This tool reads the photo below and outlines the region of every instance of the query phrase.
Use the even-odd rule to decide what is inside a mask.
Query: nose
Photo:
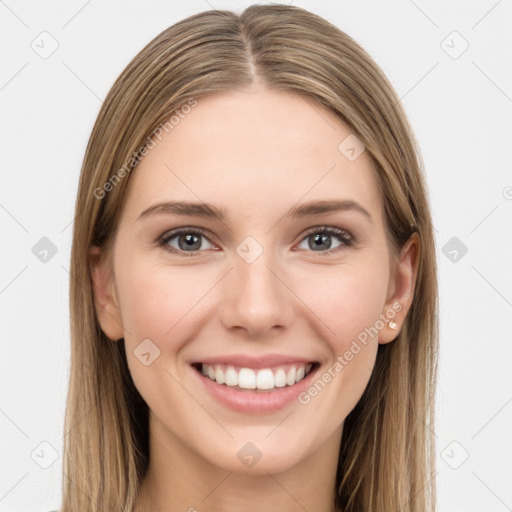
[[[293,294],[286,282],[286,277],[274,260],[268,257],[265,251],[254,261],[250,263],[235,255],[234,262],[234,267],[223,281],[222,297],[219,312],[222,323],[227,329],[245,331],[245,336],[252,339],[269,340],[289,326],[292,320],[293,312]]]

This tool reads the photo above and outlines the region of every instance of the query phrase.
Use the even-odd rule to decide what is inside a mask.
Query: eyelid
[[[309,237],[315,234],[320,234],[325,233],[330,236],[337,237],[342,243],[337,247],[323,251],[316,251],[310,250],[305,252],[313,253],[317,253],[321,256],[327,256],[334,253],[338,253],[345,248],[354,246],[356,244],[357,240],[350,232],[345,229],[333,226],[323,225],[318,225],[310,228],[302,234],[299,243],[301,243]]]
[[[301,241],[312,234],[318,233],[322,233],[324,232],[330,234],[335,234],[341,238],[345,238],[355,243],[356,239],[349,231],[345,229],[327,225],[318,225],[307,229],[302,235]]]
[[[317,252],[321,255],[327,255],[338,251],[344,247],[350,247],[357,243],[357,238],[345,229],[326,225],[317,225],[309,228],[301,234],[301,237],[298,242],[299,244],[313,234],[322,233],[326,233],[332,236],[337,236],[343,243],[338,247],[324,251],[308,251],[306,252]],[[188,251],[178,250],[168,247],[167,244],[170,240],[182,234],[197,234],[202,236],[208,240],[213,245],[217,245],[210,240],[211,235],[210,232],[202,228],[189,226],[185,226],[168,231],[158,238],[156,242],[158,246],[171,253],[186,256],[196,256],[205,250]]]
[[[197,234],[202,236],[208,240],[212,245],[217,245],[210,240],[210,233],[206,230],[202,228],[192,227],[187,227],[185,226],[168,231],[158,238],[156,242],[158,246],[171,253],[187,256],[193,256],[197,255],[202,252],[201,250],[188,252],[187,251],[177,250],[173,248],[169,248],[167,244],[170,240],[182,234]]]

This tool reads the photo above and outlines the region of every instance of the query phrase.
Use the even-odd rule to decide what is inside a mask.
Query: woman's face
[[[360,399],[374,367],[378,343],[390,342],[399,333],[388,326],[391,319],[401,326],[412,296],[414,247],[399,255],[398,267],[392,264],[387,244],[382,202],[369,156],[349,128],[321,105],[293,94],[258,88],[250,91],[222,93],[198,99],[195,107],[183,110],[169,133],[161,132],[131,176],[113,251],[113,272],[94,273],[96,294],[105,306],[97,309],[102,328],[111,339],[124,338],[129,367],[135,385],[150,408],[152,433],[162,446],[169,446],[228,471],[262,473],[283,471],[319,452],[322,447],[338,448],[344,419]]]

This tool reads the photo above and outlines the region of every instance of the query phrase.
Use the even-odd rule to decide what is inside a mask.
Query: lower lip
[[[192,368],[210,394],[220,403],[238,412],[260,414],[266,414],[275,412],[298,400],[298,395],[306,390],[310,385],[311,380],[318,369],[318,367],[312,370],[304,379],[292,386],[287,386],[266,391],[246,390],[238,390],[223,384],[219,384],[205,376],[196,369]]]

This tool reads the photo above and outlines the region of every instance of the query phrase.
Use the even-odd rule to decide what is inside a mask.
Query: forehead
[[[247,91],[224,92],[198,98],[196,106],[179,111],[173,119],[172,128],[161,132],[160,138],[153,137],[154,144],[132,172],[124,204],[126,216],[135,218],[145,208],[156,202],[172,200],[203,201],[217,205],[229,214],[278,213],[285,207],[289,208],[298,202],[322,199],[348,199],[360,202],[380,217],[381,204],[372,163],[366,150],[354,159],[360,149],[351,129],[326,108],[313,100],[292,93],[265,89]]]

